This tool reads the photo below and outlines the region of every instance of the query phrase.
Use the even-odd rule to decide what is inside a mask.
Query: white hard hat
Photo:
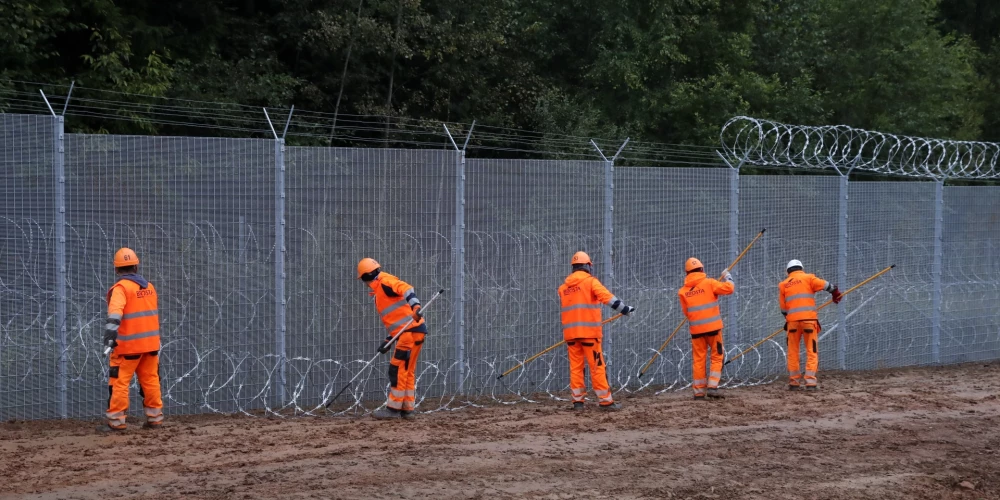
[[[795,259],[791,259],[788,263],[786,267],[786,272],[794,267],[804,268],[802,267],[804,267],[800,261]]]

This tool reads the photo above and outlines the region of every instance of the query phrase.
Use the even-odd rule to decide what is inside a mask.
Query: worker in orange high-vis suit
[[[101,430],[120,431],[126,429],[126,416],[129,404],[129,389],[133,374],[137,375],[142,395],[147,427],[159,427],[164,420],[160,383],[158,372],[160,343],[157,297],[155,287],[138,273],[139,260],[134,251],[128,248],[121,248],[115,253],[113,262],[118,280],[107,293],[108,310],[104,336],[104,345],[111,348],[109,375],[109,402],[106,414],[107,426],[101,426]]]
[[[692,343],[693,372],[692,383],[695,400],[703,400],[707,397],[721,397],[718,390],[724,360],[723,339],[723,326],[718,300],[719,296],[732,294],[736,288],[728,269],[723,274],[723,282],[707,277],[702,263],[699,259],[692,257],[685,262],[686,277],[682,288],[677,291],[682,310],[688,320]],[[710,358],[710,366],[706,380],[706,358]]]
[[[563,337],[567,344],[570,373],[570,387],[574,403],[573,410],[583,410],[586,391],[584,372],[585,363],[589,366],[592,387],[599,401],[599,409],[617,412],[621,407],[619,403],[614,402],[606,376],[606,369],[601,343],[603,337],[601,304],[605,304],[624,315],[631,313],[636,309],[626,305],[605,288],[599,280],[592,275],[593,267],[590,257],[584,252],[575,252],[571,259],[572,272],[557,290],[561,301],[561,317],[563,332]]]
[[[818,338],[821,328],[818,318],[815,293],[821,291],[831,292],[833,303],[839,303],[843,297],[837,286],[812,274],[805,273],[801,261],[792,260],[786,265],[787,278],[779,284],[779,307],[786,320],[785,327],[788,342],[787,359],[787,366],[789,374],[789,390],[797,390],[803,383],[803,373],[800,369],[800,341],[805,343],[807,355],[806,367],[804,381],[807,390],[818,390],[817,377],[819,360],[818,353]]]
[[[386,407],[376,411],[373,416],[380,419],[410,418],[414,410],[415,400],[416,367],[421,349],[428,330],[421,312],[421,304],[412,286],[393,275],[381,271],[380,264],[371,258],[364,258],[357,264],[357,277],[371,288],[370,295],[374,297],[376,307],[387,330],[387,336],[380,346],[378,351],[384,354],[391,348],[390,341],[399,331],[403,330],[396,341],[388,372],[390,388]]]

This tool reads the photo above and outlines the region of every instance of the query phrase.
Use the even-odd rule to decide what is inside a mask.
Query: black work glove
[[[831,293],[832,297],[832,301],[836,304],[838,304],[841,302],[843,295],[839,290],[837,286],[835,285],[833,290]]]
[[[117,344],[116,340],[118,335],[116,331],[109,330],[105,330],[103,342],[105,346],[109,347],[114,348]]]
[[[628,315],[636,310],[636,308],[631,306],[624,306],[622,309],[621,313],[624,317]]]
[[[385,354],[390,350],[391,344],[390,344],[393,338],[394,337],[386,337],[386,339],[381,343],[379,349],[378,347],[378,352],[382,354]]]
[[[783,330],[787,332],[788,330],[788,323],[787,320],[784,324]]]

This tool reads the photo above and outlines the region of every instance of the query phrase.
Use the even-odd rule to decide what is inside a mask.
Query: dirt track
[[[579,414],[567,411],[567,403],[522,404],[424,414],[413,422],[379,422],[368,419],[299,418],[283,419],[212,416],[174,418],[158,431],[137,429],[115,436],[98,436],[91,421],[0,423],[0,498],[414,498],[788,498],[827,499],[894,498],[1000,498],[1000,364],[974,364],[956,367],[826,375],[819,393],[788,393],[781,384],[732,390],[723,401],[693,402],[688,392],[638,396],[623,400],[626,410],[608,415],[591,407]]]

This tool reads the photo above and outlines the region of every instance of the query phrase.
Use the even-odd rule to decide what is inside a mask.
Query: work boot
[[[376,411],[372,414],[373,418],[386,420],[391,419],[398,419],[402,417],[401,412],[398,410],[386,407],[384,407]]]
[[[144,423],[142,427],[145,429],[157,429],[162,428],[163,424],[162,421],[158,423],[154,423],[148,422]]]
[[[789,384],[788,386],[788,390],[791,391],[795,391],[799,390],[801,386],[796,384]]]
[[[723,399],[724,397],[719,391],[717,388],[709,388],[707,391],[707,397],[710,398]]]
[[[573,404],[573,408],[571,408],[575,411],[583,411],[584,409],[584,403],[582,402],[574,402]]]
[[[126,430],[124,428],[118,429],[113,428],[106,424],[101,424],[96,427],[96,431],[101,434],[106,434],[106,435],[122,433]]]
[[[808,385],[805,387],[806,391],[816,391],[818,390],[818,386],[816,385]]]
[[[607,405],[599,405],[599,409],[603,411],[619,411],[623,408],[622,407],[619,403],[615,402],[614,403]]]
[[[701,393],[702,394],[695,394],[693,399],[697,401],[702,401],[706,400],[705,394]]]
[[[411,420],[415,419],[415,412],[412,410],[408,411],[401,411],[400,414],[401,418],[405,420]]]

